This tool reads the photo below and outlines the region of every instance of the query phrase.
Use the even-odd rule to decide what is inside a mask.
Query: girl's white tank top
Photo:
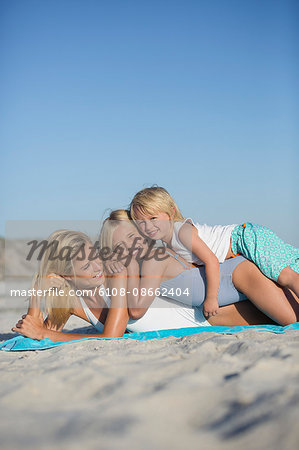
[[[190,236],[192,231],[192,227],[191,224],[195,226],[199,236],[216,256],[220,263],[224,262],[230,246],[232,230],[235,228],[236,224],[224,226],[220,225],[211,226],[204,224],[194,223],[190,218],[183,221],[178,221],[174,222],[173,237],[172,235],[171,247],[175,252],[184,258],[189,262],[195,263],[202,266],[203,262],[199,258],[183,245],[179,238],[179,232],[181,228],[186,222],[190,222]]]

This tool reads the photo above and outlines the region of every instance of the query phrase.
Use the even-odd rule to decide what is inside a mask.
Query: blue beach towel
[[[247,330],[266,331],[277,334],[282,334],[288,331],[299,330],[299,322],[283,327],[276,325],[257,325],[249,326],[223,327],[219,326],[201,327],[195,327],[163,330],[134,333],[126,333],[123,337],[117,338],[102,338],[90,337],[67,341],[57,342],[53,342],[49,339],[44,339],[40,341],[21,336],[17,336],[0,344],[0,350],[7,351],[17,351],[40,350],[44,350],[66,344],[87,340],[96,339],[109,339],[130,339],[142,341],[153,339],[159,339],[172,336],[173,337],[180,337],[197,334],[205,332],[223,334],[235,334]]]

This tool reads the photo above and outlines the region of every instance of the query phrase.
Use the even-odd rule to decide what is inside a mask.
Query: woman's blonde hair
[[[176,203],[169,193],[164,188],[157,186],[152,186],[152,187],[143,189],[138,192],[134,197],[130,205],[130,213],[133,220],[136,220],[139,212],[143,215],[154,215],[162,212],[167,214],[175,221],[185,220],[184,219]]]
[[[122,209],[111,211],[110,215],[104,220],[100,233],[99,240],[99,245],[101,249],[108,248],[111,252],[113,249],[113,234],[115,230],[121,223],[125,222],[132,223],[132,218],[131,220],[129,211]]]
[[[84,248],[86,244],[91,244],[90,239],[84,233],[68,230],[58,230],[51,234],[47,240],[47,245],[40,262],[39,269],[33,281],[33,285],[42,290],[42,282],[49,274],[54,273],[62,277],[73,277],[75,282],[75,273],[73,261],[78,254],[82,251],[82,255],[84,255]],[[70,294],[71,285],[66,279],[62,289],[63,293],[62,297],[56,292],[52,290],[45,296],[45,306],[49,321],[54,327],[59,328],[64,325],[69,316],[71,310],[77,303],[77,297]]]

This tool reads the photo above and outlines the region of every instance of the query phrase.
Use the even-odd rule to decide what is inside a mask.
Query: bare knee
[[[289,287],[293,286],[294,283],[299,281],[299,274],[294,271],[289,267],[285,267],[281,272],[277,280],[280,285],[285,287]]]

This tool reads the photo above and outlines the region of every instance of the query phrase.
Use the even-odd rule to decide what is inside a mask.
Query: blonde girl
[[[217,297],[219,286],[219,263],[240,254],[256,264],[264,275],[281,285],[290,289],[299,297],[299,250],[285,243],[270,230],[263,226],[250,223],[245,223],[241,225],[216,226],[212,227],[207,225],[196,224],[190,219],[184,219],[175,201],[164,188],[156,186],[139,191],[134,197],[130,206],[130,213],[143,235],[155,240],[161,240],[176,252],[190,262],[205,265],[207,284],[206,295],[203,307],[205,316],[214,316],[218,311],[218,302]]]

